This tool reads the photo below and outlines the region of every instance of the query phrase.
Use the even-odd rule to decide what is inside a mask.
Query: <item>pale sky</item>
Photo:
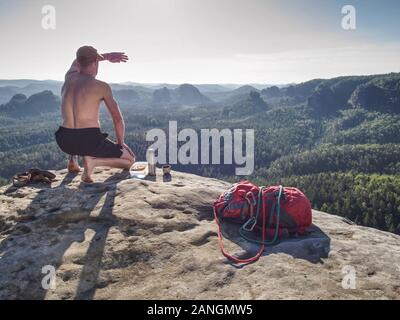
[[[177,83],[260,83],[277,84],[306,81],[315,78],[328,78],[336,76],[400,72],[400,1],[396,0],[209,0],[114,0],[110,1],[88,0],[0,0],[0,79],[16,79],[20,78],[61,80],[72,61],[79,46],[87,44],[95,46],[100,52],[125,51],[132,60],[126,64],[115,64],[101,63],[99,78],[108,82]],[[341,10],[344,4],[352,4],[356,8],[357,30],[346,31],[341,26],[342,15]],[[42,28],[42,9],[43,5],[54,5],[56,12],[56,30],[46,30]]]

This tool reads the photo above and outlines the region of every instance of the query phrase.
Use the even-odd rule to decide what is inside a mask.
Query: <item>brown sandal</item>
[[[31,179],[31,174],[28,172],[24,172],[26,173],[18,173],[13,176],[12,179],[13,186],[18,187],[22,187],[28,184],[28,183]]]
[[[45,170],[35,169],[30,169],[29,171],[15,174],[12,179],[13,185],[16,187],[22,187],[26,185],[31,181],[40,182],[44,182],[50,184],[55,181],[56,175],[50,172]]]

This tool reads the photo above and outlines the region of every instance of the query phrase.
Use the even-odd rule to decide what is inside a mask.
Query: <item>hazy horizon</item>
[[[156,86],[165,84],[166,85],[180,85],[184,84],[201,85],[207,85],[234,86],[257,85],[255,86],[269,85],[274,86],[274,85],[278,86],[282,86],[294,84],[298,84],[293,82],[289,83],[246,83],[248,82],[242,83],[223,83],[225,82],[219,83],[211,83],[198,82],[200,83],[194,82],[182,82],[178,83],[172,82],[146,82],[124,81],[119,82],[109,82],[113,84],[130,85],[147,85],[151,86],[152,85]],[[64,82],[64,79],[44,79],[22,78],[0,78],[0,81],[49,81]],[[314,79],[309,79],[312,80]]]
[[[270,86],[279,86],[294,85],[310,81],[317,79],[321,79],[326,80],[334,78],[343,76],[343,75],[339,75],[331,78],[314,78],[299,82],[279,83],[250,83],[246,82],[242,83],[236,83],[232,82],[228,83],[223,82],[219,83],[213,82],[206,83],[202,82],[182,82],[178,83],[172,82],[148,82],[124,81],[117,82],[111,81],[110,84],[131,85],[146,85],[151,86],[164,85],[180,85],[184,84],[199,85],[204,85],[237,86],[241,86],[250,85],[261,86],[265,85]],[[44,79],[22,78],[0,78],[0,81],[49,81],[64,82],[64,79]],[[345,76],[376,76],[395,73],[400,73],[400,71],[391,71],[393,72],[371,74],[367,73],[363,74],[354,74],[344,75]]]
[[[124,65],[102,63],[98,78],[112,83],[134,82],[148,84],[179,84],[183,83],[200,84],[273,84],[280,85],[302,82],[317,78],[332,78],[338,76],[376,74],[400,72],[400,40],[398,36],[400,1],[390,0],[377,1],[369,0],[353,0],[352,5],[356,7],[357,30],[344,30],[341,26],[342,15],[341,8],[349,2],[341,0],[324,1],[310,0],[301,3],[295,0],[280,1],[276,0],[197,1],[193,0],[114,0],[112,5],[92,0],[84,0],[72,6],[66,0],[0,1],[0,32],[2,40],[2,50],[0,62],[1,79],[14,79],[61,80],[73,60],[77,47],[86,44],[94,45],[100,52],[125,51],[132,59]],[[56,30],[44,30],[41,24],[43,16],[41,8],[45,5],[53,5],[56,10]]]

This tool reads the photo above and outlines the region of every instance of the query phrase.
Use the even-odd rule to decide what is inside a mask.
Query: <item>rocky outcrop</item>
[[[152,105],[160,107],[177,106],[205,106],[209,105],[213,101],[201,93],[198,88],[192,85],[188,84],[182,84],[176,88],[172,89],[165,87],[155,90],[152,95]]]
[[[275,86],[271,86],[271,87],[266,88],[262,90],[261,89],[261,94],[267,97],[268,98],[276,98],[280,96],[280,91],[279,87]]]
[[[63,171],[57,171],[58,181],[51,186],[32,185],[17,189],[5,187],[0,190],[0,299],[248,299],[396,299],[400,298],[400,236],[355,225],[340,217],[313,211],[314,224],[306,236],[287,240],[269,247],[258,262],[241,268],[231,265],[220,253],[217,242],[216,226],[213,220],[212,204],[216,197],[230,185],[226,182],[177,172],[173,172],[172,179],[164,179],[160,174],[153,180],[142,180],[127,179],[126,174],[113,170],[97,170],[94,176],[97,183],[90,185],[81,185],[79,176],[70,175]],[[242,240],[237,233],[238,226],[224,223],[225,247],[241,256],[257,251],[257,247]],[[55,288],[46,290],[42,287],[44,266],[53,266],[56,271]],[[345,277],[355,271],[355,286]]]
[[[261,97],[259,92],[252,92],[243,96],[236,102],[231,105],[225,106],[222,112],[224,116],[248,116],[253,114],[265,112],[268,108],[267,104]]]
[[[188,84],[183,84],[174,90],[174,92],[175,98],[178,103],[185,105],[197,105],[208,104],[212,101],[201,93],[195,86]]]
[[[244,85],[232,91],[233,96],[234,95],[238,95],[249,94],[252,92],[259,92],[261,91],[252,86],[248,85]]]

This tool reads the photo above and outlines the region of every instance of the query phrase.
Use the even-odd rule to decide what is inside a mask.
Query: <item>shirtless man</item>
[[[94,168],[98,166],[106,166],[125,169],[129,170],[135,161],[135,155],[124,140],[125,132],[125,124],[117,102],[114,100],[110,86],[106,83],[95,79],[98,72],[99,61],[109,61],[115,63],[126,62],[129,58],[123,53],[111,53],[100,55],[93,47],[85,46],[78,49],[76,58],[65,77],[65,82],[62,88],[62,103],[61,107],[63,122],[55,134],[57,143],[61,150],[69,155],[68,168],[69,172],[79,172],[80,168],[77,161],[77,156],[83,156],[84,170],[81,180],[86,183],[93,183],[91,176]],[[100,132],[99,110],[101,101],[104,101],[111,115],[115,130],[116,144],[107,138],[108,134]]]

